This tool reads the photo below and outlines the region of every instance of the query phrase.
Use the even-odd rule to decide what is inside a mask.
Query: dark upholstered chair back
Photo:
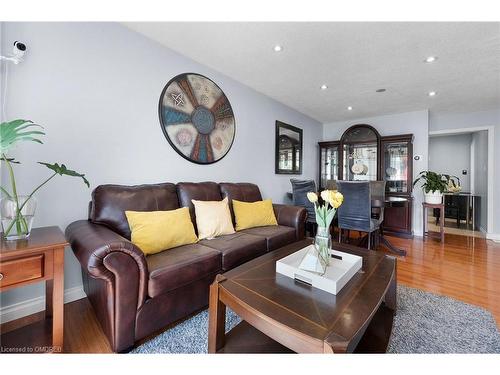
[[[371,216],[371,201],[370,186],[369,182],[337,181],[339,191],[343,194],[344,198],[342,205],[338,208],[338,224],[339,228],[344,229],[356,230],[368,232],[372,231]]]
[[[307,211],[307,222],[315,222],[315,215],[314,204],[309,201],[307,197],[307,192],[316,192],[316,185],[314,180],[305,180],[289,179],[292,185],[293,201],[293,205],[305,207]]]
[[[179,208],[179,202],[177,196],[176,185],[171,183],[162,183],[160,184],[152,184],[132,186],[114,185],[101,185],[96,187],[92,193],[92,201],[90,207],[89,220],[95,223],[104,225],[108,227],[125,238],[130,239],[130,230],[125,213],[126,210],[139,211],[173,210]]]
[[[372,197],[381,198],[385,198],[385,194],[386,190],[385,189],[386,185],[386,181],[370,181],[370,189],[371,195]]]
[[[372,204],[372,218],[377,219],[380,225],[384,218],[385,196],[386,192],[385,187],[386,189],[386,181],[370,181],[370,191],[371,195],[372,203],[375,202],[375,208]]]

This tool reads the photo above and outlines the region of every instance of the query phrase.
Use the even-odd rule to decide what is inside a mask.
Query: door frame
[[[494,235],[493,231],[495,218],[494,215],[494,200],[495,202],[494,187],[495,172],[494,161],[494,136],[495,126],[478,126],[476,127],[450,129],[446,129],[433,131],[428,132],[429,137],[434,136],[454,135],[468,133],[472,133],[480,131],[487,131],[488,135],[488,169],[487,204],[488,211],[487,214],[487,230],[486,237],[493,239]]]

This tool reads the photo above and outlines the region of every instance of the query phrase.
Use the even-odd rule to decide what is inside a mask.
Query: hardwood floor
[[[405,239],[390,237],[391,242],[396,246],[407,250],[407,257],[398,257],[398,283],[443,295],[483,307],[491,311],[496,320],[498,328],[500,325],[500,244],[481,238],[446,234],[444,244],[435,239]],[[83,299],[65,305],[64,344],[64,351],[71,353],[111,353],[109,345],[98,323],[88,300]],[[50,342],[50,330],[46,330],[47,324],[41,320],[45,313],[40,313],[7,323],[0,327],[2,348],[27,343]]]

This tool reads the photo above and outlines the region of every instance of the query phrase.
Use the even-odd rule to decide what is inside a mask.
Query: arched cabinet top
[[[378,143],[380,140],[380,135],[376,129],[372,126],[367,124],[357,124],[348,128],[343,134],[340,141],[344,144],[347,143]]]

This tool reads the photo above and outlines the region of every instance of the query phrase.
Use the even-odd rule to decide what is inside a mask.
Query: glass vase
[[[0,212],[2,231],[2,236],[7,240],[16,240],[28,238],[30,234],[35,213],[36,207],[36,199],[28,196],[18,196],[17,199],[14,197],[5,197],[0,200]]]
[[[316,249],[327,267],[330,263],[330,251],[332,244],[332,239],[330,233],[329,227],[322,227],[318,226],[317,231],[314,242]]]

